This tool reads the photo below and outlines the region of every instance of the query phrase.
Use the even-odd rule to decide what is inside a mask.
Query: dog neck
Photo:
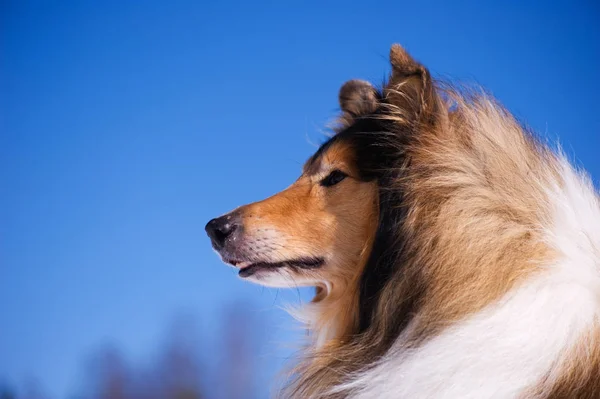
[[[358,332],[360,323],[360,284],[364,268],[370,257],[374,235],[367,241],[361,251],[356,265],[345,265],[344,270],[353,270],[354,274],[340,277],[333,281],[329,281],[316,287],[316,293],[311,303],[302,310],[303,318],[309,329],[316,349],[322,348],[324,346],[340,345],[347,341],[349,337]]]

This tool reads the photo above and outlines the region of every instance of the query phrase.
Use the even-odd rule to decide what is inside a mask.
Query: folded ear
[[[412,58],[402,46],[395,44],[391,47],[390,54],[390,62],[392,67],[392,71],[390,79],[384,90],[384,96],[386,100],[403,117],[404,122],[413,123],[433,123],[435,119],[438,101],[437,95],[428,69],[423,66]]]
[[[341,87],[339,94],[339,101],[342,111],[350,117],[359,117],[374,113],[379,105],[379,95],[376,89],[368,82],[361,80],[350,80]]]

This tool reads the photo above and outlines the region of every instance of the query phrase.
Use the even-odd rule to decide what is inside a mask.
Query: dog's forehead
[[[329,169],[333,165],[340,165],[344,164],[349,166],[354,156],[354,152],[348,140],[343,140],[338,137],[340,136],[334,136],[320,147],[308,160],[303,167],[303,173],[306,175],[313,175],[318,174],[325,169]]]

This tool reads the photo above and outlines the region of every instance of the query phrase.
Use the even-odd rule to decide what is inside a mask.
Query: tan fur
[[[398,182],[404,192],[409,213],[403,231],[417,255],[411,263],[414,270],[407,272],[425,280],[424,302],[420,308],[418,328],[413,335],[419,339],[488,305],[551,259],[553,253],[543,242],[537,227],[550,218],[551,209],[539,207],[540,198],[546,198],[545,183],[549,183],[548,167],[554,164],[554,160],[523,131],[510,115],[486,98],[467,100],[453,95],[457,110],[448,115],[442,115],[439,125],[435,130],[420,130],[418,142],[406,150],[411,161],[404,180]],[[410,291],[412,284],[407,282],[407,287],[400,286],[390,293],[391,297],[405,296],[404,290]]]

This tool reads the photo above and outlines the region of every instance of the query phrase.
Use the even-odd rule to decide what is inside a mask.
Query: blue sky
[[[60,399],[77,389],[85,357],[102,345],[114,342],[132,359],[145,359],[163,338],[168,324],[183,313],[197,318],[204,342],[219,340],[219,314],[233,302],[261,318],[263,336],[259,347],[261,378],[267,382],[291,352],[288,343],[298,335],[280,305],[298,300],[298,293],[263,289],[236,279],[234,271],[220,264],[202,230],[210,218],[278,191],[295,179],[303,162],[322,140],[323,126],[337,114],[337,91],[344,81],[356,77],[380,83],[388,71],[387,54],[391,43],[402,43],[437,76],[480,83],[490,90],[520,119],[551,140],[559,139],[569,155],[592,174],[596,183],[600,177],[600,78],[600,8],[595,1],[508,2],[371,2],[152,2],[4,2],[0,9],[0,379],[17,386],[35,375],[46,392]],[[205,357],[218,360],[219,351],[208,351]]]

